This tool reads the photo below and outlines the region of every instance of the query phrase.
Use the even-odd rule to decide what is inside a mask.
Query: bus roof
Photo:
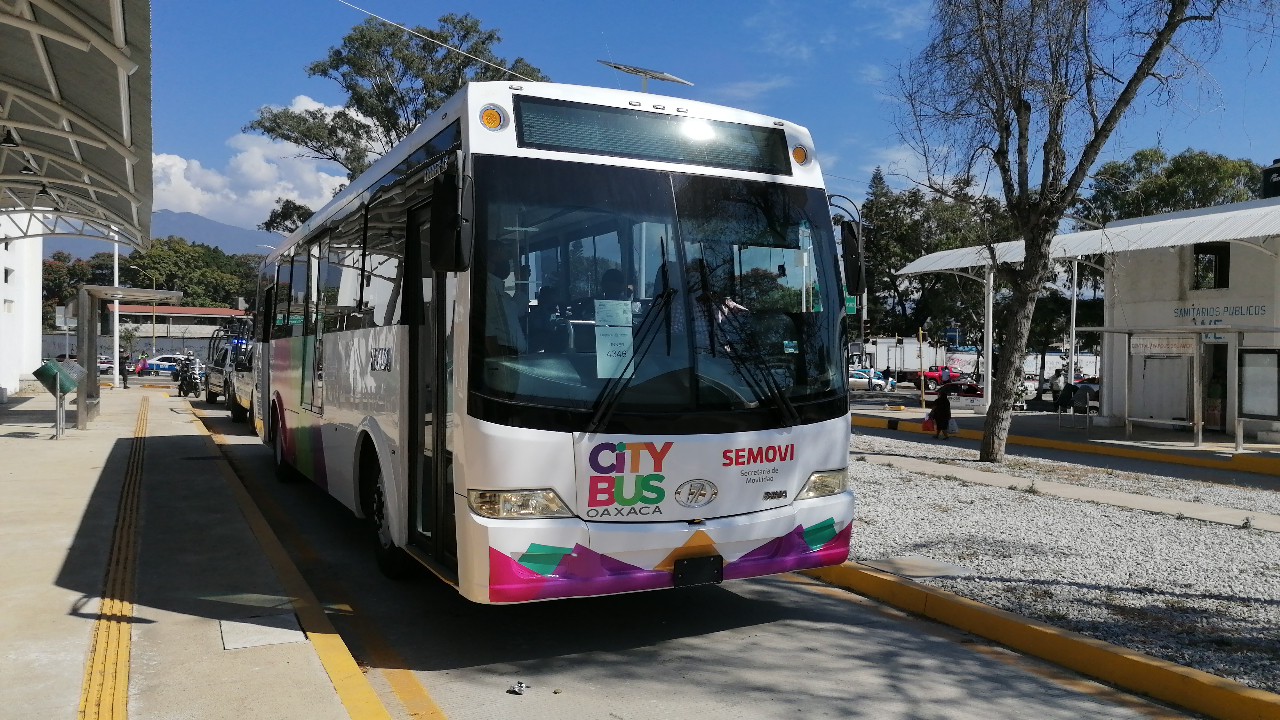
[[[779,128],[785,133],[788,149],[800,144],[808,151],[810,160],[792,176],[785,177],[705,166],[560,152],[518,149],[513,146],[492,151],[497,154],[539,157],[590,159],[593,163],[641,167],[756,179],[765,177],[789,184],[817,187],[824,185],[808,128],[788,121],[749,111],[682,98],[634,91],[555,83],[491,81],[469,83],[447,100],[412,132],[366,170],[294,232],[267,258],[274,262],[282,252],[303,241],[349,204],[367,202],[369,190],[421,146],[449,125],[460,120],[462,137],[472,139],[463,146],[483,153],[490,137],[481,133],[471,111],[494,103],[511,115],[515,96],[521,95],[537,97],[767,128]]]

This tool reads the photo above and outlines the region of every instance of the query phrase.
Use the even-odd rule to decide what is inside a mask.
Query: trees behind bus
[[[1275,29],[1276,0],[1133,2],[1109,5],[1081,0],[999,3],[988,0],[947,0],[937,3],[930,42],[901,73],[902,108],[900,134],[922,157],[931,184],[942,189],[955,177],[983,177],[988,167],[998,176],[1007,217],[1026,250],[1021,266],[1000,265],[994,269],[1010,290],[1010,308],[1003,321],[1006,357],[1024,354],[1037,297],[1054,272],[1048,246],[1065,214],[1072,208],[1088,175],[1123,118],[1145,87],[1155,103],[1170,102],[1181,78],[1203,72],[1196,59],[1210,56],[1220,44],[1224,24],[1252,29],[1266,36]],[[1021,367],[1015,362],[997,367],[979,456],[985,461],[1003,461]]]
[[[300,147],[305,157],[335,162],[353,179],[408,134],[430,114],[468,82],[509,78],[513,74],[536,81],[550,80],[540,70],[519,57],[510,62],[494,54],[494,47],[502,40],[497,29],[485,29],[477,17],[450,13],[439,17],[439,28],[413,27],[413,34],[373,17],[352,28],[339,47],[330,48],[323,59],[311,63],[306,69],[308,77],[325,77],[337,82],[347,97],[343,109],[333,112],[326,109],[297,110],[266,106],[259,109],[257,118],[243,128]],[[288,234],[310,216],[310,208],[282,197],[260,229]],[[461,50],[467,55],[442,48],[439,42]]]

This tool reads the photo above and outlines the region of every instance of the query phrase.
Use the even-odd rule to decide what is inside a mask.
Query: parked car
[[[948,382],[954,382],[967,378],[969,375],[956,366],[940,366],[932,365],[923,374],[919,371],[905,371],[902,378],[903,382],[912,382],[918,389],[922,382],[927,391],[934,392],[942,383],[942,372],[945,368],[949,376]]]
[[[101,355],[97,357],[97,367],[99,374],[111,374],[114,370],[114,365],[109,356]]]
[[[879,372],[862,369],[858,369],[849,371],[849,386],[851,390],[869,390],[881,391],[885,390],[887,386],[883,377]]]
[[[147,360],[147,373],[151,375],[167,375],[176,380],[176,373],[179,361],[186,356],[179,354],[161,354]],[[203,363],[197,360],[196,367],[198,377],[202,382],[205,372],[205,368]]]
[[[151,375],[160,375],[164,374],[171,375],[176,372],[177,366],[183,355],[179,354],[160,354],[148,359],[147,362],[147,372]]]
[[[946,383],[937,388],[937,395],[947,393],[952,410],[974,410],[982,408],[985,404],[983,386],[970,382],[962,382]],[[933,400],[927,400],[926,404],[932,406]]]

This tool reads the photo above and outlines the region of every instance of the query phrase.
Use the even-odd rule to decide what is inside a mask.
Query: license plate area
[[[711,556],[677,559],[674,566],[674,587],[682,587],[711,584],[718,584],[723,582],[723,558],[718,555]]]

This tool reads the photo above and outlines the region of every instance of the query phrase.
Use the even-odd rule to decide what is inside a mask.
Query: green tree
[[[934,273],[903,277],[894,273],[920,256],[944,250],[997,242],[1005,240],[1000,207],[992,199],[971,197],[963,180],[954,183],[947,194],[915,188],[895,193],[887,184],[879,167],[872,176],[862,210],[869,313],[876,335],[914,336],[923,327],[933,338],[940,338],[953,321],[963,326],[970,341],[976,340],[976,329],[982,326],[983,284],[954,274]]]
[[[127,266],[137,266],[140,270],[127,269],[122,259],[121,278],[136,287],[151,287],[151,277],[155,278],[157,289],[178,290],[184,293],[182,305],[197,307],[231,307],[237,297],[252,297],[256,281],[256,269],[252,260],[261,256],[229,256],[219,248],[199,243],[190,243],[184,238],[171,236],[166,238],[156,238],[148,250],[135,252],[129,256]]]
[[[308,65],[307,76],[328,78],[336,82],[348,97],[342,109],[336,112],[264,107],[244,129],[299,146],[304,156],[336,162],[353,178],[406,136],[445,101],[468,82],[518,77],[537,82],[550,79],[522,58],[509,62],[495,55],[494,48],[502,40],[497,30],[485,29],[474,15],[441,15],[438,28],[414,27],[410,32],[372,17],[351,30],[339,47],[330,48],[325,57]],[[281,199],[266,224],[271,223],[286,201]],[[446,49],[441,43],[460,49],[462,53]]]
[[[1212,54],[1220,44],[1223,22],[1269,33],[1275,28],[1276,0],[1136,0],[1124,3],[1099,3],[1086,0],[938,0],[929,43],[901,74],[902,105],[900,134],[920,155],[932,179],[972,176],[989,166],[998,178],[1007,218],[1025,248],[1022,263],[997,268],[1009,293],[1009,310],[1003,319],[1004,357],[1024,355],[1036,304],[1044,283],[1055,275],[1049,244],[1113,133],[1145,87],[1154,90],[1143,100],[1168,100],[1180,80],[1199,68],[1195,62]],[[979,458],[992,462],[1003,461],[1021,364],[1008,362],[999,365],[988,388],[990,403]]]
[[[277,198],[275,204],[266,221],[258,225],[258,229],[269,232],[274,232],[287,236],[298,229],[313,215],[314,211],[302,204],[286,198]]]
[[[88,263],[83,260],[74,258],[64,251],[57,251],[43,261],[42,276],[42,324],[45,329],[53,329],[56,317],[55,307],[60,305],[65,306],[75,302],[80,286],[90,283],[93,273]]]
[[[1170,158],[1160,147],[1136,151],[1128,160],[1104,163],[1094,174],[1090,194],[1079,201],[1078,215],[1093,224],[1100,225],[1117,220],[1247,201],[1259,197],[1261,192],[1261,166],[1247,159],[1231,159],[1223,155],[1200,150],[1188,149]]]

